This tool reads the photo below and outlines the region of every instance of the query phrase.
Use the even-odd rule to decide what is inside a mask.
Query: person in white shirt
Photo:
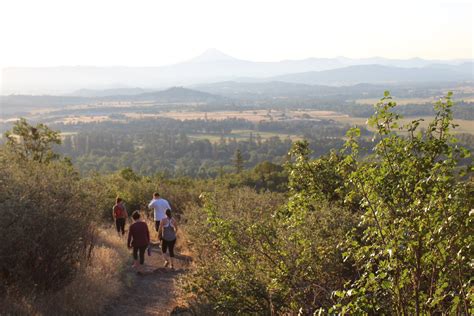
[[[155,231],[159,232],[160,222],[161,220],[167,217],[165,212],[168,209],[172,210],[167,200],[161,198],[159,193],[155,192],[153,195],[153,199],[151,201],[148,206],[149,208],[154,210]]]

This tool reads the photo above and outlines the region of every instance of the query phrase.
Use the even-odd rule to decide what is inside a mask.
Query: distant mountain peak
[[[226,61],[230,61],[235,60],[237,59],[233,57],[222,52],[217,49],[213,48],[209,48],[211,49],[208,49],[200,55],[190,60],[192,62],[207,62]]]

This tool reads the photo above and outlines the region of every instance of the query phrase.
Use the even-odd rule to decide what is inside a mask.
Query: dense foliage
[[[268,192],[259,194],[249,189],[212,191],[203,196],[204,207],[196,209],[187,214],[188,221],[187,230],[192,239],[195,252],[198,256],[197,270],[186,278],[187,289],[199,294],[200,299],[209,302],[216,311],[224,313],[256,313],[260,314],[283,313],[301,310],[304,314],[314,312],[318,306],[331,307],[335,302],[332,292],[341,288],[352,275],[350,264],[344,263],[341,252],[337,247],[341,239],[356,223],[354,214],[347,208],[330,204],[337,196],[312,184],[321,183],[335,189],[343,189],[339,178],[328,177],[338,172],[335,167],[340,159],[334,154],[310,161],[308,144],[303,142],[296,145],[291,153],[292,162],[287,169],[289,176],[289,199],[286,204],[283,196]],[[203,211],[206,217],[203,221]]]
[[[353,138],[348,142],[351,152],[346,158],[347,165],[354,170],[348,177],[348,185],[361,196],[362,213],[360,224],[363,229],[362,234],[351,234],[343,247],[346,251],[344,257],[355,262],[357,277],[345,291],[338,293],[342,298],[339,308],[344,313],[355,314],[364,313],[409,315],[432,314],[471,314],[472,286],[469,280],[473,272],[471,265],[473,237],[472,204],[468,203],[468,185],[460,179],[473,169],[457,169],[459,159],[469,156],[469,152],[456,146],[450,130],[453,126],[451,94],[435,105],[436,115],[426,131],[418,131],[419,119],[404,127],[397,127],[398,116],[390,111],[396,105],[387,92],[385,96],[376,106],[376,112],[369,122],[377,129],[377,140],[373,156],[363,161],[357,158],[357,144]],[[402,137],[395,133],[402,129],[408,130],[408,136]]]
[[[254,196],[254,192],[212,192],[204,197],[205,222],[200,208],[189,230],[190,234],[199,241],[194,243],[196,253],[200,254],[197,271],[186,279],[188,288],[198,294],[198,301],[208,303],[218,312],[271,314],[280,313],[403,314],[472,314],[472,246],[473,240],[472,211],[472,185],[464,180],[472,176],[472,166],[459,167],[459,160],[469,161],[470,152],[458,146],[449,131],[453,127],[451,95],[435,105],[436,116],[425,131],[419,129],[419,119],[404,127],[398,127],[398,115],[391,110],[396,106],[388,93],[376,107],[376,112],[369,122],[376,128],[373,153],[359,158],[358,129],[350,130],[345,150],[311,160],[307,142],[297,142],[293,147],[287,169],[289,177],[287,203],[277,204],[271,195]]]

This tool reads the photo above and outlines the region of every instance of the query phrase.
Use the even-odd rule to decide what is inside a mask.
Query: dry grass
[[[440,97],[431,96],[433,97],[407,98],[402,98],[394,97],[393,101],[394,101],[399,105],[408,105],[412,104],[416,105],[429,104],[433,104],[443,99]],[[368,105],[373,105],[379,102],[381,100],[377,98],[368,98],[364,99],[357,99],[355,104]],[[459,96],[454,98],[454,101],[474,102],[474,96]],[[474,88],[471,88],[471,91],[467,90],[470,94]]]
[[[280,120],[299,119],[305,114],[313,119],[338,117],[342,115],[331,111],[301,110],[291,111],[269,110],[251,110],[247,111],[216,111],[212,112],[194,111],[170,111],[157,114],[148,114],[126,113],[126,115],[132,118],[147,118],[160,117],[171,118],[179,120],[207,119],[212,120],[239,119],[244,119],[253,122],[268,121],[272,120],[276,121]]]
[[[184,120],[205,119],[214,120],[237,119],[244,119],[252,122],[269,121],[276,121],[298,119],[305,118],[304,115],[311,119],[330,118],[344,116],[346,115],[331,111],[303,110],[286,111],[274,110],[251,110],[247,111],[215,111],[211,112],[197,111],[166,111],[158,113],[144,113],[130,112],[122,113],[127,117],[133,119],[171,118],[184,121]],[[116,121],[121,120],[112,119],[104,115],[69,115],[56,120],[57,123],[61,122],[67,124],[88,123],[93,122]]]
[[[78,272],[73,281],[60,291],[51,294],[34,297],[26,297],[19,298],[10,292],[0,303],[0,314],[15,315],[23,314],[34,315],[69,315],[73,314],[90,315],[98,315],[103,313],[105,306],[109,303],[122,292],[123,283],[120,281],[123,269],[129,257],[129,253],[125,246],[125,240],[119,238],[112,229],[98,229],[97,246],[93,249],[90,261],[84,266],[79,268]]]
[[[440,98],[435,97],[417,98],[398,98],[394,97],[394,101],[399,105],[418,104],[432,104],[438,101],[439,101]],[[379,102],[380,100],[381,99],[373,98],[370,98],[366,99],[360,99],[356,100],[357,105],[358,104],[367,105],[373,105]]]
[[[234,118],[241,119],[245,119],[250,121],[257,122],[270,119],[267,116],[267,111],[260,110],[258,111],[217,111],[213,112],[193,111],[174,111],[162,112],[154,115],[152,114],[147,117],[156,117],[171,118],[184,121],[185,120],[201,119],[218,120],[222,120]],[[132,117],[136,117],[137,113],[127,113],[127,116]]]
[[[298,110],[288,111],[288,114],[293,118],[297,119],[301,118],[305,118],[305,115],[310,115],[308,116],[312,119],[318,119],[320,118],[325,119],[343,117],[348,117],[348,115],[332,111],[315,110],[307,109],[305,110],[301,109],[303,110]]]
[[[79,116],[71,116],[67,117],[62,120],[61,120],[57,122],[61,122],[65,124],[74,124],[83,123],[102,122],[108,121],[112,120],[107,116],[103,115],[92,116],[94,115],[87,116],[89,115],[81,115]]]
[[[454,119],[453,123],[460,125],[452,132],[457,133],[465,133],[474,134],[474,121],[470,120]],[[367,127],[367,118],[342,117],[340,118],[335,118],[334,120],[344,124],[363,126]],[[420,125],[421,128],[427,128],[428,124],[434,117],[422,117],[424,120]],[[400,123],[404,125],[408,124],[416,118],[400,118]],[[373,132],[374,128],[367,128]]]

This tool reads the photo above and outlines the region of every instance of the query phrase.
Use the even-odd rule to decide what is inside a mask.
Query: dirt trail
[[[157,245],[153,245],[151,256],[146,255],[145,260],[145,273],[141,274],[137,274],[130,266],[126,268],[124,275],[126,287],[123,294],[113,303],[109,307],[106,311],[105,315],[170,315],[174,308],[180,304],[177,290],[176,281],[179,276],[187,271],[190,261],[190,257],[176,253],[175,270],[163,267],[164,262],[161,251]]]

